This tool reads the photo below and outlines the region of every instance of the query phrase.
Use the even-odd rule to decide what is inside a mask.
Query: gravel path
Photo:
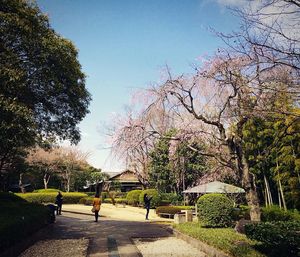
[[[166,238],[140,239],[135,239],[134,242],[137,247],[143,256],[144,257],[158,257],[156,256],[163,257],[206,257],[207,255],[190,245],[186,242],[180,239],[173,237]]]
[[[87,257],[88,239],[63,239],[61,240],[49,240],[41,241],[35,244],[20,255],[19,257],[51,257],[55,256],[60,257],[66,256],[79,257]]]

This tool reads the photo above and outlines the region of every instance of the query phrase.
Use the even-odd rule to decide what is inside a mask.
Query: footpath
[[[145,221],[146,210],[142,208],[119,204],[115,205],[109,204],[101,204],[100,217],[108,218],[116,220],[137,221]],[[95,216],[91,211],[92,207],[91,206],[76,204],[69,204],[63,206],[63,213],[86,214],[84,215]],[[168,222],[172,223],[173,219],[162,218],[157,215],[156,214],[154,209],[150,209],[149,216],[149,222]]]
[[[61,256],[59,257],[70,256],[80,257],[84,256],[95,257],[142,257],[132,240],[136,238],[168,238],[173,236],[168,228],[168,226],[172,220],[158,217],[153,210],[150,210],[149,217],[150,220],[145,220],[145,210],[141,208],[120,205],[102,204],[101,207],[99,221],[94,223],[94,215],[91,211],[91,206],[75,204],[63,205],[62,210],[62,215],[56,216],[56,222],[44,229],[42,233],[39,233],[38,238],[40,242],[46,242],[43,244],[37,243],[28,249],[20,256],[28,257]]]
[[[204,257],[207,255],[188,244],[174,235],[170,225],[173,221],[172,219],[161,218],[157,216],[154,210],[150,210],[149,216],[149,220],[145,220],[145,216],[146,210],[141,208],[121,205],[102,204],[101,207],[99,221],[94,223],[94,215],[91,211],[91,206],[72,204],[62,206],[62,215],[56,216],[56,222],[46,228],[38,234],[37,242],[21,254],[20,257],[50,257],[55,256],[66,257],[70,256],[75,257],[153,257],[157,256],[162,257]]]

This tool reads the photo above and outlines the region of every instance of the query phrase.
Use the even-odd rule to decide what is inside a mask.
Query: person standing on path
[[[101,194],[97,193],[96,192],[93,202],[93,206],[95,213],[94,211],[95,215],[95,222],[98,222],[99,213],[101,204],[101,200],[99,196]]]
[[[55,204],[57,204],[57,215],[61,215],[62,205],[63,201],[63,197],[60,191],[59,190],[57,197],[56,195],[56,199]]]
[[[146,220],[149,220],[148,215],[149,215],[150,205],[152,197],[148,197],[148,196],[146,193],[144,196],[144,201],[145,207],[147,211],[146,212]]]

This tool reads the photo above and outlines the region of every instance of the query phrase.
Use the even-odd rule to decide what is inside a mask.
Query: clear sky
[[[90,164],[105,171],[118,171],[122,168],[121,164],[112,158],[108,158],[110,150],[104,149],[104,126],[110,119],[112,113],[122,113],[123,108],[130,100],[130,95],[135,89],[147,87],[151,82],[159,81],[161,68],[167,64],[175,75],[191,71],[191,64],[196,64],[198,57],[216,52],[217,47],[222,46],[222,42],[210,32],[209,27],[224,32],[229,32],[238,27],[238,20],[223,5],[227,3],[232,4],[240,1],[235,0],[87,0],[37,0],[37,3],[43,12],[48,14],[52,28],[61,35],[71,40],[79,50],[79,60],[87,77],[86,85],[93,98],[90,107],[90,112],[80,125],[82,139],[79,146],[82,150],[91,152],[89,159]]]

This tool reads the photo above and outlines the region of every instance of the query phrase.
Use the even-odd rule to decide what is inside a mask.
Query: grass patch
[[[200,240],[233,256],[240,257],[262,257],[267,256],[255,250],[254,247],[259,246],[259,243],[248,239],[245,235],[239,234],[235,232],[233,228],[205,228],[201,227],[199,223],[192,223],[174,224],[174,228],[183,233],[192,237]]]

